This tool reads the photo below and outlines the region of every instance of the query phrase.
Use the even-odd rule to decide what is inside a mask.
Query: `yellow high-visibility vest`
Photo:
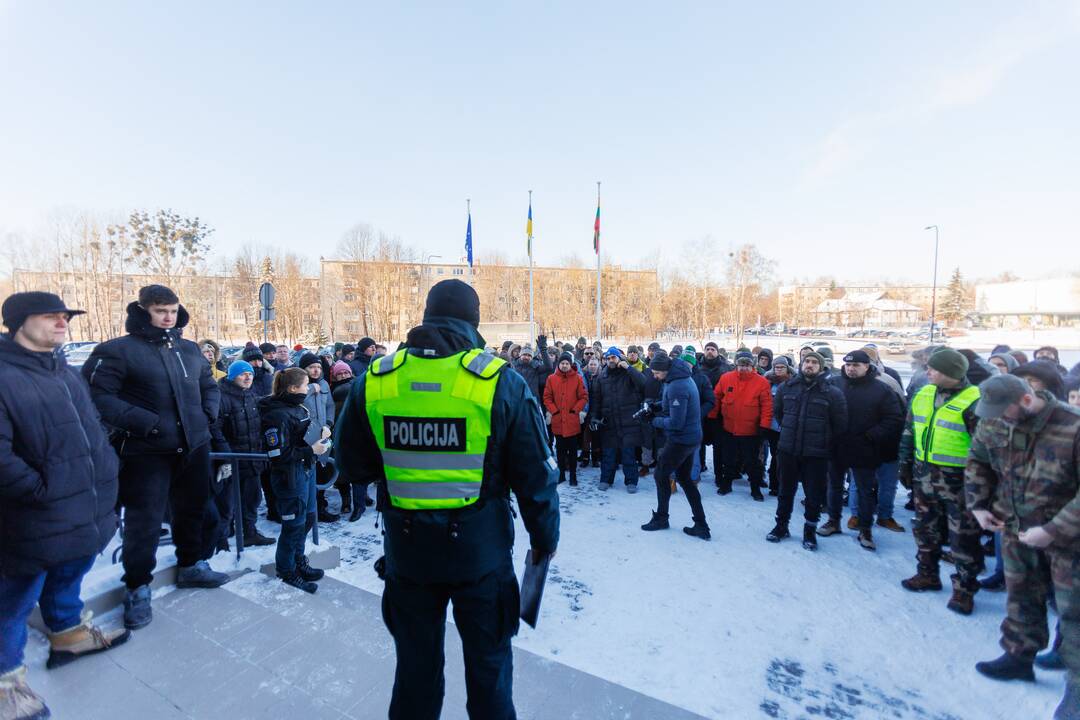
[[[507,364],[503,360],[478,349],[441,358],[427,358],[402,350],[371,363],[365,382],[366,411],[382,457],[388,493],[393,506],[409,510],[433,510],[461,508],[476,502],[480,497],[486,448],[491,431],[491,414],[498,373]]]

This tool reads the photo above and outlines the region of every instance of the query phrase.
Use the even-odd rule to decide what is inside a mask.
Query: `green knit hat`
[[[959,352],[950,348],[942,348],[932,354],[928,360],[928,366],[955,380],[961,380],[965,378],[969,365],[967,358]]]
[[[688,363],[692,366],[696,366],[697,362],[696,353],[688,351],[682,355],[682,359]]]

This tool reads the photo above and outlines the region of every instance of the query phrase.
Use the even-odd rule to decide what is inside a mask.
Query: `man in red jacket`
[[[723,453],[724,465],[721,483],[718,488],[718,494],[725,495],[731,492],[735,468],[741,466],[749,476],[752,498],[757,501],[765,500],[761,492],[763,471],[760,454],[761,439],[770,428],[772,417],[772,400],[770,383],[755,371],[753,355],[745,350],[736,354],[736,370],[723,374],[713,389],[728,439],[728,444]]]

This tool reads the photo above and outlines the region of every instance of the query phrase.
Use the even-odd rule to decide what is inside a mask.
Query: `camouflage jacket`
[[[993,510],[1014,533],[1042,525],[1054,538],[1054,546],[1066,546],[1080,541],[1080,474],[1080,412],[1057,400],[1049,393],[1041,390],[1037,395],[1048,403],[1041,412],[1015,425],[997,419],[981,421],[973,439],[965,472],[965,492],[969,510]]]
[[[964,468],[933,465],[915,460],[914,455],[914,417],[909,403],[908,410],[900,443],[898,460],[902,475],[908,466],[912,468],[911,477],[937,480],[940,474],[940,481],[951,482],[953,487],[957,487],[964,479]],[[935,397],[935,408],[940,408],[960,392],[970,386],[970,382],[964,380],[959,386],[950,389],[938,388]],[[977,403],[973,403],[963,414],[965,424],[969,433],[973,435],[979,421],[974,412]],[[935,478],[929,478],[933,474]]]

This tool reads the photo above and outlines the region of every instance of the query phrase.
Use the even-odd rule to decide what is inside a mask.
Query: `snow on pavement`
[[[713,538],[709,543],[685,536],[680,529],[691,520],[682,492],[672,497],[671,529],[650,534],[639,529],[655,506],[655,487],[650,477],[642,480],[637,495],[625,493],[620,474],[612,491],[598,490],[598,469],[583,469],[578,488],[561,485],[562,527],[560,548],[553,562],[537,630],[523,625],[514,644],[686,709],[717,718],[785,718],[982,720],[992,718],[1049,718],[1063,691],[1063,675],[1037,670],[1037,685],[986,681],[973,670],[975,661],[996,657],[1005,593],[979,593],[974,616],[964,618],[946,610],[948,592],[913,594],[903,590],[898,581],[914,573],[914,544],[903,490],[898,495],[897,518],[909,531],[899,534],[876,528],[877,553],[859,549],[852,531],[820,540],[817,553],[805,551],[796,537],[774,546],[763,539],[773,523],[775,497],[755,504],[744,481],[728,497],[716,496],[710,471],[703,474],[701,487]],[[382,589],[371,565],[381,554],[381,537],[370,512],[357,522],[321,526],[325,542],[342,547],[342,566],[331,575],[377,593]],[[519,519],[514,563],[520,573],[529,542]],[[793,534],[801,532],[801,507],[796,500]],[[951,565],[942,565],[943,582],[948,589]]]

